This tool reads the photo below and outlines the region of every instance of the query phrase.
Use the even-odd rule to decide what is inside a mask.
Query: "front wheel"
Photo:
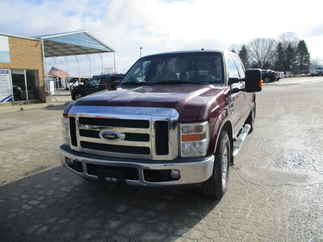
[[[229,164],[231,163],[232,153],[230,141],[227,131],[222,131],[220,138],[219,138],[217,150],[215,156],[215,158],[212,176],[202,185],[202,191],[205,195],[219,200],[223,196],[227,189],[229,174]]]

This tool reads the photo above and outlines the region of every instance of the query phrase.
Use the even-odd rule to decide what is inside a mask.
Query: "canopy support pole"
[[[103,74],[103,58],[102,53],[99,53],[101,62],[101,74]]]
[[[90,75],[89,75],[91,79],[92,75],[92,67],[91,58],[89,54],[85,56],[89,57],[88,58],[89,64]]]
[[[78,67],[78,78],[80,82],[80,68],[79,61],[76,55],[75,57]]]
[[[63,71],[65,71],[67,73],[66,69],[67,67],[66,57],[64,55],[63,59],[64,65],[64,67]],[[67,78],[66,77],[64,81],[65,85],[66,86],[64,87],[69,89],[69,86],[67,82]]]
[[[27,104],[29,104],[29,100],[28,89],[27,76],[26,77],[27,73],[26,75],[26,70],[24,70],[24,76],[25,88],[25,92]]]
[[[44,41],[45,40],[41,39],[42,54],[43,62],[43,74],[44,88],[48,88],[48,84],[47,81],[48,81],[46,69],[46,60],[45,56]],[[46,103],[46,100],[45,101]]]
[[[114,65],[114,73],[116,73],[116,55],[114,50],[113,55],[113,57],[114,61],[113,59]]]

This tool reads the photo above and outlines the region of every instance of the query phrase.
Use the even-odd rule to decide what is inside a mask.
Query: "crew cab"
[[[234,164],[234,156],[237,155],[244,140],[252,130],[256,114],[256,93],[262,89],[261,70],[254,69],[246,71],[238,56],[232,52],[212,51],[186,51],[157,54],[140,58],[128,71],[117,90],[113,91],[103,91],[80,99],[66,107],[63,114],[63,119],[65,143],[60,148],[63,166],[86,179],[98,179],[104,181],[125,183],[125,184],[157,187],[194,184],[201,188],[202,193],[220,199],[227,189],[230,166]]]

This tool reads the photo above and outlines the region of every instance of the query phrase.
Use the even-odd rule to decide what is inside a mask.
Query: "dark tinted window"
[[[88,85],[93,86],[97,86],[101,84],[101,80],[99,79],[90,79],[87,83]]]
[[[165,54],[145,57],[136,62],[134,66],[129,70],[122,83],[143,83],[147,84],[160,83],[178,83],[182,82],[205,83],[223,83],[223,74],[222,55],[219,53],[213,53],[207,52],[203,53],[197,52],[199,53],[187,53]]]

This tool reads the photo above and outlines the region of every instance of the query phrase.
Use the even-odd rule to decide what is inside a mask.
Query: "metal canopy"
[[[55,57],[64,56],[81,55],[101,53],[114,52],[115,51],[85,31],[79,32],[74,32],[55,34],[46,35],[34,36],[34,38],[39,39],[43,41],[44,53],[44,57]]]

